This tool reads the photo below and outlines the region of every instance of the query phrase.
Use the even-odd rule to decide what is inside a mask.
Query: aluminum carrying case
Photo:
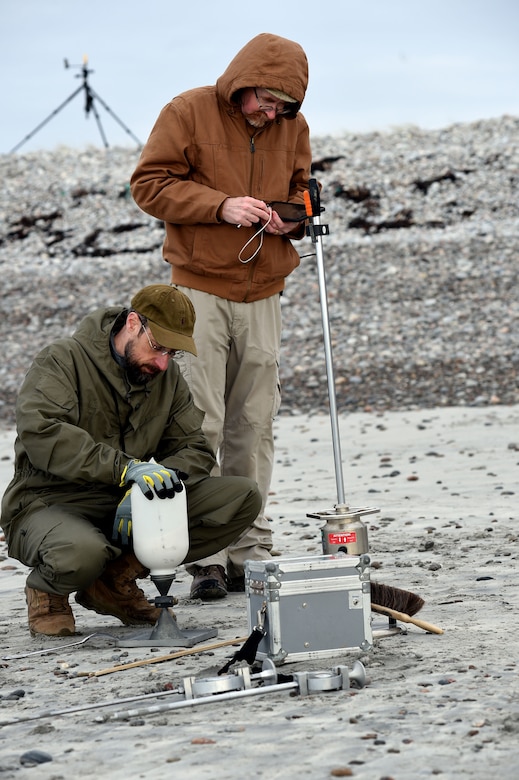
[[[245,587],[247,602],[249,631],[260,624],[267,632],[258,645],[257,659],[269,658],[277,663],[336,656],[347,650],[370,651],[372,644],[369,555],[358,556],[338,554],[307,557],[283,557],[260,561],[245,561]]]

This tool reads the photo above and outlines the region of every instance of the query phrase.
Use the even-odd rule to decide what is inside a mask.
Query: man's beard
[[[136,384],[144,384],[159,374],[161,370],[151,365],[147,365],[148,372],[142,372],[142,366],[135,361],[134,357],[133,342],[128,342],[125,348],[123,366],[131,383]]]
[[[259,129],[263,128],[272,122],[266,115],[263,111],[259,111],[251,114],[245,115],[246,120],[249,124],[255,128]]]

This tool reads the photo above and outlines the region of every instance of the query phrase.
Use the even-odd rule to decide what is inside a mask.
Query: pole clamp
[[[314,243],[317,236],[329,236],[329,226],[325,224],[317,224],[311,223],[306,226],[306,235],[310,237]]]

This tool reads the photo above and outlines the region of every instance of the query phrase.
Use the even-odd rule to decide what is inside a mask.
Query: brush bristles
[[[421,609],[425,602],[421,597],[414,593],[402,589],[371,581],[371,603],[404,613],[410,616],[414,615]]]

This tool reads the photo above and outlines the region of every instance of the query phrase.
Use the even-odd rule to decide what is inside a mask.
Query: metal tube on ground
[[[46,711],[13,719],[9,721],[0,722],[0,727],[31,721],[42,719],[49,717],[54,717],[76,713],[109,706],[115,706],[123,703],[141,700],[161,697],[174,694],[182,695],[182,690],[177,689],[148,694],[142,694],[104,702],[98,702],[86,705],[80,705],[73,707]]]
[[[272,685],[212,695],[174,702],[170,704],[157,705],[145,708],[124,711],[112,713],[105,716],[98,716],[95,722],[105,722],[117,720],[125,720],[131,718],[160,713],[182,708],[204,704],[212,703],[251,696],[257,696],[280,691],[298,689],[298,684],[296,681]]]

